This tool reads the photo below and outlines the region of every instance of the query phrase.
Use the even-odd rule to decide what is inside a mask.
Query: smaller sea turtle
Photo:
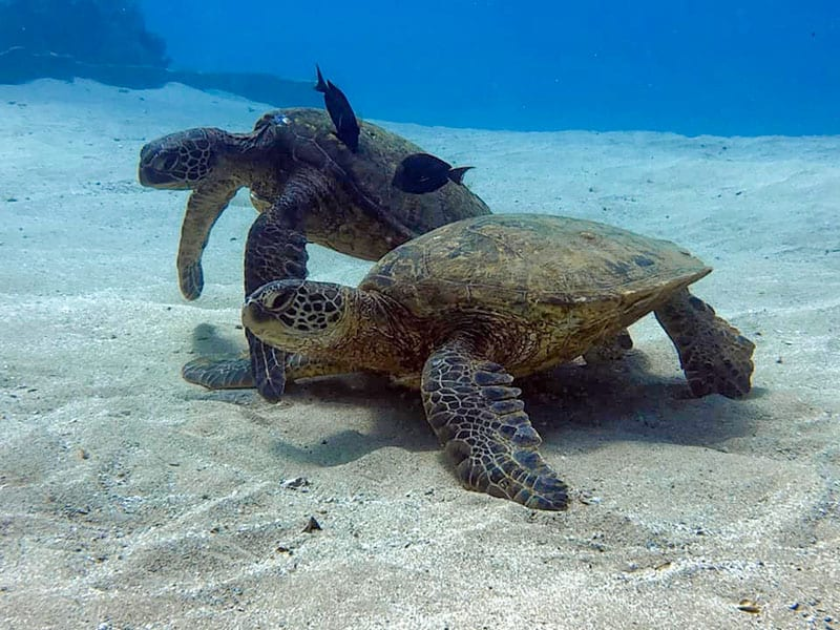
[[[140,184],[155,188],[192,190],[183,221],[177,263],[181,291],[188,300],[197,299],[203,288],[201,258],[214,224],[239,188],[249,186],[253,203],[261,212],[250,229],[245,252],[245,296],[272,279],[305,278],[308,241],[363,259],[374,261],[399,244],[446,223],[491,212],[484,202],[465,186],[452,183],[424,196],[407,193],[392,185],[393,176],[401,160],[422,150],[406,139],[373,124],[362,122],[354,150],[338,137],[335,126],[328,113],[318,109],[293,108],[268,112],[257,121],[252,133],[232,133],[216,128],[195,128],[155,139],[141,149],[139,172]],[[256,385],[262,396],[275,401],[283,394],[285,357],[280,349],[269,349],[249,335],[250,365],[225,360],[216,371],[212,364],[187,364],[184,374],[189,380],[208,387],[239,387]]]
[[[288,280],[269,283],[251,294],[243,308],[243,324],[262,341],[313,357],[340,357],[346,366],[391,374],[406,383],[419,384],[428,421],[457,465],[458,478],[468,488],[507,498],[537,509],[562,509],[567,503],[566,486],[536,451],[541,439],[529,421],[513,379],[544,370],[608,345],[626,346],[626,327],[652,311],[676,346],[691,391],[696,397],[714,393],[737,399],[749,393],[754,345],[686,287],[712,270],[679,246],[598,223],[554,216],[510,214],[467,219],[436,229],[393,250],[375,265],[357,289],[329,283]]]

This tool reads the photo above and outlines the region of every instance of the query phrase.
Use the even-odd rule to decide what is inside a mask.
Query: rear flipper
[[[182,367],[182,376],[187,381],[211,390],[226,389],[248,389],[256,386],[251,369],[251,362],[247,355],[224,357],[202,357],[189,362]],[[353,367],[345,363],[329,361],[324,359],[312,358],[297,354],[286,354],[285,359],[285,376],[288,381],[295,381],[299,379],[348,373],[354,371]]]
[[[568,506],[567,487],[541,457],[537,450],[541,440],[524,411],[524,403],[519,399],[520,389],[510,386],[514,378],[501,366],[481,359],[467,340],[456,339],[439,348],[427,361],[422,372],[422,396],[427,417],[447,453],[454,459],[458,475],[464,487],[517,502],[534,509],[560,510]]]
[[[714,393],[735,399],[744,397],[751,390],[751,378],[754,368],[752,357],[755,345],[727,322],[716,315],[714,309],[685,289],[676,294],[654,314],[673,342],[677,349],[682,367],[693,395],[699,397]]]

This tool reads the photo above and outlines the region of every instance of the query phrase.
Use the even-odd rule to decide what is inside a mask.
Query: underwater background
[[[427,0],[413,3],[375,0],[354,3],[331,0],[317,3],[272,1],[142,0],[149,30],[164,37],[173,66],[208,71],[261,71],[296,80],[314,80],[314,62],[318,62],[333,81],[349,93],[359,116],[424,124],[512,130],[667,130],[688,135],[840,134],[840,3],[835,0],[646,1],[598,0],[582,2],[479,0]]]
[[[838,0],[650,2],[274,2],[250,0],[0,0],[0,630],[242,630],[709,629],[840,630],[840,146]],[[421,396],[372,373],[293,382],[281,403],[266,403],[255,390],[206,391],[181,377],[184,364],[220,355],[239,357],[247,347],[241,319],[244,251],[257,214],[247,189],[238,192],[214,225],[204,256],[205,284],[200,300],[186,301],[179,290],[177,256],[190,190],[150,190],[137,176],[143,146],[197,126],[245,133],[272,107],[326,106],[315,86],[315,64],[348,95],[357,114],[452,164],[474,166],[463,182],[495,212],[552,214],[597,221],[677,243],[714,268],[695,292],[755,344],[753,390],[745,400],[690,394],[674,345],[652,316],[633,325],[625,359],[590,366],[582,360],[517,383],[544,459],[571,488],[566,512],[537,511],[463,488],[427,422]],[[372,264],[311,244],[307,266],[311,279],[356,285]],[[390,196],[390,168],[370,199]],[[527,251],[535,268],[554,253]]]

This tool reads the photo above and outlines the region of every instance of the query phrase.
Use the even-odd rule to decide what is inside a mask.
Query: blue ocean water
[[[149,29],[165,37],[174,66],[201,70],[268,71],[286,78],[313,80],[315,61],[350,96],[359,116],[399,121],[496,129],[535,130],[580,129],[607,130],[639,129],[672,131],[690,135],[840,134],[840,3],[835,0],[646,0],[534,1],[520,4],[506,0],[427,0],[411,3],[377,0],[355,3],[326,0],[317,3],[262,0],[180,0],[143,0]]]

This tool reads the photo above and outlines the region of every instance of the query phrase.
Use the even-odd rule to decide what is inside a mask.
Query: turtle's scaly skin
[[[354,153],[336,137],[330,116],[318,109],[296,108],[269,112],[258,120],[252,133],[236,134],[213,128],[190,129],[152,141],[142,149],[139,170],[140,183],[149,187],[192,190],[183,224],[177,264],[182,294],[188,299],[196,299],[204,288],[201,258],[213,226],[239,187],[250,187],[254,206],[262,212],[250,230],[245,255],[245,295],[269,281],[286,278],[306,277],[306,242],[313,242],[361,259],[376,260],[397,245],[448,222],[489,213],[487,206],[463,185],[449,184],[431,194],[410,195],[391,185],[396,166],[407,155],[422,151],[418,146],[375,125],[362,122],[358,151]],[[271,400],[279,399],[283,392],[285,358],[280,350],[266,348],[257,340],[249,336],[252,370],[261,394]],[[218,374],[204,361],[195,369],[188,363],[184,373],[206,387],[240,386],[244,381],[241,369],[230,370],[232,363],[220,362]]]
[[[193,300],[200,296],[204,284],[201,258],[213,226],[239,188],[249,185],[254,200],[274,199],[280,192],[283,183],[261,143],[261,135],[257,133],[237,134],[214,128],[196,128],[167,135],[146,144],[141,151],[138,175],[141,184],[152,188],[193,191],[189,198],[182,226],[177,262],[180,289],[186,299]],[[262,200],[257,207],[264,210],[267,202]]]
[[[184,366],[182,372],[184,379],[190,382],[205,384],[210,389],[249,389],[255,387],[250,368],[250,358],[246,356],[228,357],[204,357],[191,361]],[[285,369],[287,380],[292,381],[308,378],[351,373],[359,369],[354,365],[324,358],[307,357],[294,353],[290,353],[285,355]]]
[[[687,289],[712,270],[674,243],[645,237],[599,223],[545,215],[495,215],[465,220],[441,227],[390,252],[375,265],[356,290],[338,285],[299,280],[269,283],[251,295],[243,309],[243,324],[262,340],[310,356],[336,357],[364,369],[389,373],[406,382],[419,382],[427,417],[447,452],[454,458],[463,485],[540,509],[562,509],[567,503],[566,487],[536,451],[541,439],[531,425],[513,379],[545,370],[609,344],[627,347],[626,328],[652,311],[677,347],[691,391],[697,396],[715,393],[737,399],[749,393],[754,345]]]

